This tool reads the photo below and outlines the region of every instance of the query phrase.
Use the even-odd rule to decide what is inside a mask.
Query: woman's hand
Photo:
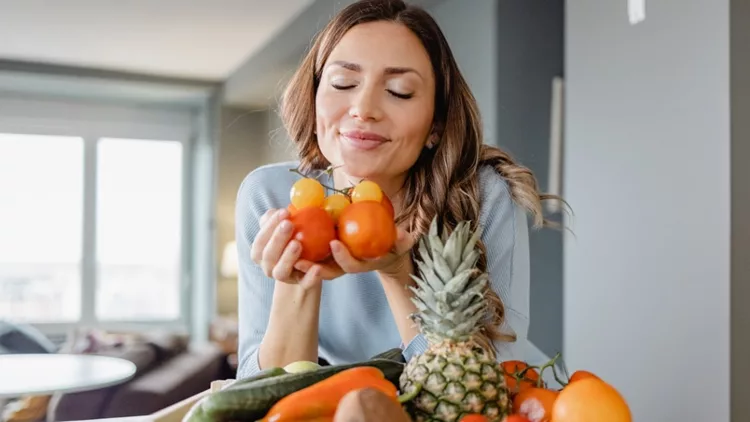
[[[307,288],[317,284],[321,281],[321,267],[317,264],[308,266],[304,272],[295,268],[295,263],[299,260],[302,249],[301,243],[292,238],[293,232],[293,225],[287,218],[289,214],[287,209],[270,209],[260,218],[260,230],[251,246],[251,259],[262,268],[265,275],[281,282],[300,285]]]
[[[332,256],[324,262],[318,264],[305,260],[298,260],[294,266],[296,270],[307,274],[316,267],[320,267],[320,278],[327,280],[334,279],[346,273],[356,273],[376,271],[383,275],[394,277],[408,275],[412,268],[410,252],[416,241],[415,237],[402,229],[398,228],[396,243],[390,253],[382,257],[375,259],[360,260],[353,257],[344,243],[338,240],[331,241]]]

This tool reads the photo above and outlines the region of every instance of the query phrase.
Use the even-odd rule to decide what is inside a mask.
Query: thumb
[[[396,255],[402,255],[409,252],[413,248],[417,241],[417,236],[405,230],[398,226],[397,231],[397,237],[394,246],[393,250]]]
[[[313,265],[304,275],[298,284],[305,289],[308,289],[312,287],[316,286],[322,282],[321,273],[322,270],[320,265]]]

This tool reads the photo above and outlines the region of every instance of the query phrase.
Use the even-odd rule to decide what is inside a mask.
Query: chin
[[[342,171],[351,176],[361,178],[365,177],[370,178],[383,174],[383,171],[387,171],[387,165],[383,167],[382,162],[386,162],[389,160],[384,160],[376,154],[371,153],[373,152],[362,153],[346,151],[342,151],[338,153],[338,163],[333,166],[339,166]]]

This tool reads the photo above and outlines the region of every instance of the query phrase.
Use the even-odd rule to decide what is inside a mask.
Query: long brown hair
[[[448,233],[461,221],[471,221],[476,230],[480,214],[479,167],[489,164],[507,181],[513,199],[531,215],[535,227],[547,225],[547,220],[543,217],[541,201],[553,197],[539,192],[535,177],[529,169],[515,163],[507,153],[497,148],[484,144],[480,113],[475,99],[460,71],[442,31],[432,17],[421,8],[406,4],[400,0],[361,0],[341,10],[317,36],[283,94],[280,114],[290,138],[297,145],[301,169],[305,171],[327,168],[330,164],[320,151],[315,134],[315,98],[323,67],[332,50],[349,29],[359,24],[376,21],[390,21],[405,25],[420,39],[431,60],[436,81],[434,128],[440,137],[433,148],[425,148],[410,171],[402,191],[404,206],[397,218],[397,223],[404,224],[409,231],[418,235],[426,233],[433,218],[439,215],[441,229]],[[488,316],[475,340],[494,355],[493,340],[515,341],[515,334],[501,334],[498,329],[504,321],[504,306],[498,295],[488,287],[485,297],[488,305]],[[487,271],[486,248],[479,242],[483,253],[478,263],[478,270]],[[418,253],[414,247],[413,258]]]

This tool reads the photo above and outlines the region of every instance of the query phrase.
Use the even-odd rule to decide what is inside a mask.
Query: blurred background
[[[81,393],[57,393],[27,406],[27,418],[6,411],[6,420],[67,420],[149,413],[205,389],[211,379],[230,378],[236,365],[237,259],[233,244],[235,198],[242,178],[260,165],[295,158],[277,115],[278,97],[317,30],[349,0],[202,0],[188,1],[0,0],[0,319],[6,330],[35,340],[25,350],[117,355],[137,364],[136,378],[115,387]],[[418,0],[440,24],[481,107],[487,143],[500,146],[534,171],[543,190],[563,195],[572,207],[572,218],[548,208],[551,217],[567,224],[570,231],[543,230],[531,233],[531,339],[542,359],[561,351],[569,370],[588,368],[610,381],[627,397],[637,421],[750,421],[750,365],[741,357],[750,355],[750,312],[742,307],[750,298],[750,204],[750,172],[739,164],[750,152],[750,1],[736,0]],[[0,352],[18,353],[22,347],[3,336],[0,324]]]

